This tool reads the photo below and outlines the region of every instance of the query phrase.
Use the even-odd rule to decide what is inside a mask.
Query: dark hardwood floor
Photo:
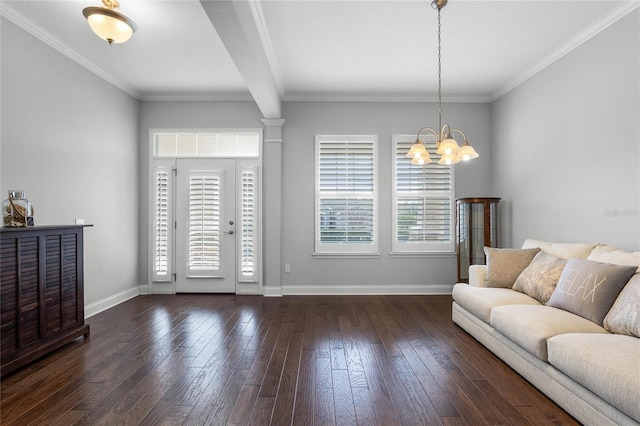
[[[447,296],[321,296],[266,298],[260,296],[202,295],[140,296],[88,319],[92,337],[79,340],[1,380],[1,425],[156,425],[291,424],[297,425],[492,424],[577,424],[576,421],[451,322],[451,298]]]

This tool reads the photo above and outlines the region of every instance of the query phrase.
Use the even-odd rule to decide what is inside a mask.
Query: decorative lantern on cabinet
[[[10,190],[8,193],[8,199],[4,201],[2,205],[3,217],[3,223],[5,227],[27,227],[34,226],[33,208],[30,202],[26,197],[25,191],[19,190]]]

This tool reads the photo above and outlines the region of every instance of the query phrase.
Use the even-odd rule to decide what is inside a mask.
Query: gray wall
[[[148,243],[151,214],[149,210],[149,177],[150,131],[154,129],[220,129],[263,128],[262,115],[254,102],[165,102],[141,102],[139,133],[139,153],[138,174],[140,193],[138,201],[140,227],[137,231],[139,239],[140,283],[145,284],[149,283],[149,256]]]
[[[393,157],[391,146],[391,134],[414,134],[423,126],[437,127],[436,105],[420,103],[332,102],[285,102],[283,109],[285,117],[283,155],[283,212],[282,263],[291,265],[291,273],[283,273],[283,292],[305,292],[320,286],[340,286],[333,291],[338,292],[348,289],[355,291],[371,289],[380,292],[392,292],[404,286],[424,286],[424,290],[440,291],[456,281],[456,256],[411,258],[390,257],[391,245],[391,170]],[[315,134],[377,134],[379,147],[379,191],[380,259],[341,259],[313,258],[314,244],[314,189],[315,177],[314,160]],[[476,161],[455,165],[456,197],[493,195],[490,190],[490,106],[486,104],[444,104],[444,121],[464,131],[480,155]]]
[[[1,24],[1,156],[0,193],[4,200],[9,189],[24,189],[34,206],[36,225],[74,224],[74,218],[83,218],[94,227],[85,229],[85,305],[128,290],[137,289],[138,281],[138,102],[121,91],[3,18]]]
[[[492,139],[492,186],[496,195],[503,197],[502,226],[503,245],[519,247],[526,237],[559,242],[603,242],[623,249],[638,250],[640,243],[638,208],[640,201],[640,135],[639,128],[640,118],[639,57],[640,11],[636,10],[556,62],[493,104]]]

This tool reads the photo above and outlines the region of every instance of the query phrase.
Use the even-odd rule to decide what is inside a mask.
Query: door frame
[[[176,157],[161,157],[155,156],[155,138],[156,134],[231,133],[255,133],[258,137],[258,156],[232,157],[227,156],[207,157],[183,156],[178,158],[194,159],[201,158],[236,159],[236,216],[242,211],[242,197],[238,195],[241,185],[243,172],[250,171],[254,172],[257,191],[255,224],[257,228],[255,236],[255,271],[252,277],[244,278],[239,272],[240,261],[236,262],[236,294],[257,295],[262,295],[263,275],[263,234],[263,175],[262,171],[263,157],[264,129],[259,128],[217,129],[192,129],[150,128],[149,132],[148,153],[148,179],[147,184],[142,190],[147,192],[147,232],[145,244],[147,252],[147,284],[140,286],[140,294],[176,294],[176,289],[174,277],[176,268],[175,249],[175,235],[173,225],[170,229],[169,243],[172,247],[170,259],[169,273],[166,279],[154,279],[154,241],[155,231],[154,227],[155,203],[155,163],[159,161],[172,164],[172,170],[176,168]],[[173,200],[175,204],[175,193],[176,179],[175,172],[171,172],[171,190]],[[236,242],[237,251],[236,258],[241,259],[242,244]],[[172,221],[175,221],[175,206],[172,206]],[[236,239],[240,236],[237,232]]]

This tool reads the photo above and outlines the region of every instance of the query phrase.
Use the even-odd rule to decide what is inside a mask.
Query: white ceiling
[[[430,0],[353,1],[323,0],[265,0],[250,2],[235,0],[120,0],[120,11],[136,22],[139,29],[127,43],[110,46],[93,34],[82,14],[83,7],[100,5],[100,0],[61,1],[57,0],[2,0],[1,14],[138,99],[255,99],[265,114],[278,117],[279,107],[263,106],[281,100],[322,99],[355,100],[434,100],[437,92],[437,13],[430,6]],[[482,0],[451,0],[442,12],[443,99],[478,102],[492,101],[638,6],[638,1],[592,0],[549,1],[541,0],[486,1]]]

